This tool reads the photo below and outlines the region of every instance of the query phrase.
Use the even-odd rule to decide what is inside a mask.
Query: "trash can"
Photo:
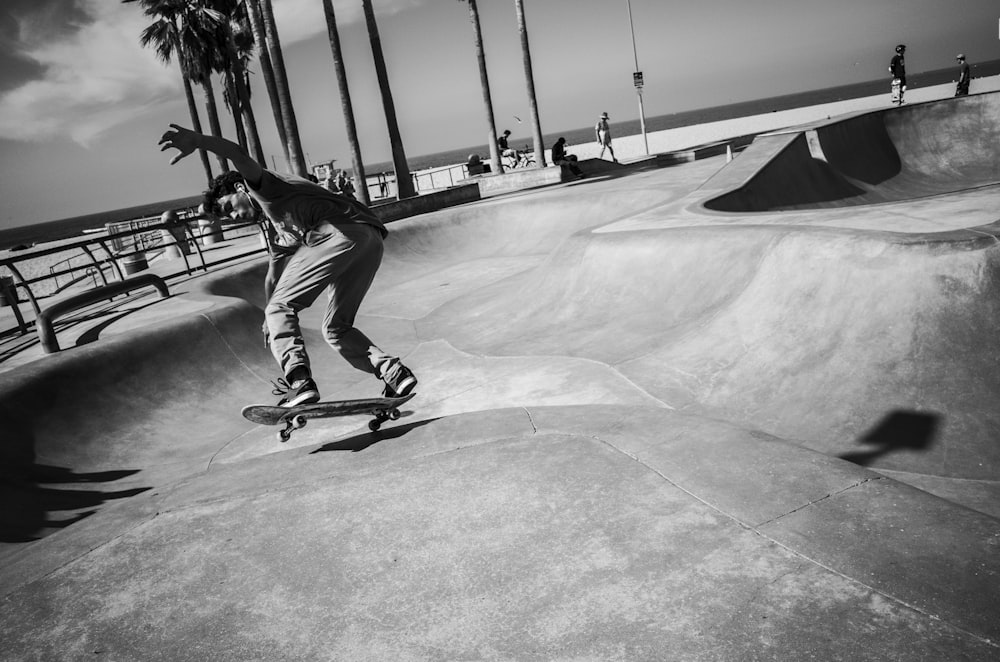
[[[166,211],[161,216],[161,222],[167,226],[161,230],[161,236],[164,249],[164,256],[168,259],[175,259],[190,254],[191,250],[185,230],[185,224],[179,218],[175,211]]]
[[[126,275],[131,275],[148,268],[148,262],[144,251],[123,257],[121,260],[121,265],[122,269]]]
[[[224,237],[221,222],[216,219],[202,218],[198,222],[200,241],[203,246],[212,245],[222,241]]]
[[[0,307],[6,307],[14,305],[19,301],[16,289],[14,285],[14,279],[10,276],[0,276]]]

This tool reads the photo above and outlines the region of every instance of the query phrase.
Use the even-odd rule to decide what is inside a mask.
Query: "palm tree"
[[[526,82],[529,100],[529,108],[531,116],[533,133],[533,144],[536,163],[536,167],[545,167],[544,148],[538,113],[529,45],[524,13],[523,0],[515,0],[515,6],[521,42]]]
[[[246,0],[246,7],[257,48],[261,71],[269,97],[270,103],[286,166],[289,172],[293,171],[292,163],[290,159],[287,134],[282,113],[273,69],[269,52],[267,45],[265,29],[258,0]]]
[[[292,162],[294,173],[304,177],[308,171],[304,156],[293,106],[281,47],[274,16],[271,0],[260,0],[259,4],[265,29],[265,37],[274,71],[280,107],[286,133],[289,155]]]
[[[226,75],[235,92],[235,98],[231,94],[229,101],[238,127],[245,127],[247,149],[261,164],[266,164],[266,158],[262,149],[250,101],[250,94],[245,65],[248,54],[250,41],[245,38],[245,17],[241,9],[243,4],[238,0],[208,0],[216,11],[229,20],[220,20],[217,25],[215,44],[219,58],[216,65],[221,65],[220,71]]]
[[[467,2],[469,6],[470,20],[473,26],[475,49],[479,67],[483,99],[488,125],[488,141],[490,152],[491,171],[495,173],[503,173],[503,168],[498,150],[495,120],[486,64],[478,7],[476,0],[458,0]]]
[[[362,0],[362,5],[364,12],[372,50],[374,62],[388,128],[397,188],[397,198],[401,199],[415,196],[416,194],[408,166],[398,126],[383,54],[371,0]]]
[[[176,57],[182,76],[184,90],[194,131],[202,132],[202,127],[193,92],[192,82],[201,78],[200,59],[196,53],[199,42],[186,41],[179,25],[178,11],[179,7],[174,3],[163,0],[142,0],[145,15],[161,17],[143,31],[140,36],[140,44],[144,47],[151,47],[155,49],[158,59],[168,64]],[[209,185],[214,178],[206,150],[198,150]],[[131,3],[137,0],[123,0],[124,3]],[[225,170],[225,161],[219,164]]]
[[[338,30],[332,0],[323,0],[329,38],[338,86],[341,99],[346,131],[350,148],[355,180],[358,184],[356,192],[360,201],[366,205],[370,204],[366,175],[364,168],[350,94],[348,86]]]

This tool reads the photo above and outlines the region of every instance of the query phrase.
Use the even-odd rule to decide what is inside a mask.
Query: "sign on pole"
[[[633,82],[636,89],[641,89],[643,86],[643,74],[641,71],[633,72]]]

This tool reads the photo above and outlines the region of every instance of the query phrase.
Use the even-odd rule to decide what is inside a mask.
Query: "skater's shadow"
[[[910,451],[925,452],[935,443],[941,420],[941,415],[930,413],[898,410],[889,414],[874,428],[859,439],[858,443],[873,447],[867,450],[861,450],[840,454],[840,458],[862,466],[870,466],[880,458],[897,451]]]
[[[315,449],[309,454],[331,451],[341,451],[360,452],[379,442],[401,437],[418,428],[439,420],[437,417],[401,425],[383,428],[376,432],[367,432],[326,444]],[[402,416],[410,416],[413,412],[402,412]]]

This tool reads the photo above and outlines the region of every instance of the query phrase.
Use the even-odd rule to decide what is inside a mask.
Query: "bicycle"
[[[509,154],[503,156],[502,158],[505,169],[509,169],[524,168],[532,166],[536,163],[532,153],[528,152],[526,148],[523,150],[511,150],[515,153],[513,155]]]

